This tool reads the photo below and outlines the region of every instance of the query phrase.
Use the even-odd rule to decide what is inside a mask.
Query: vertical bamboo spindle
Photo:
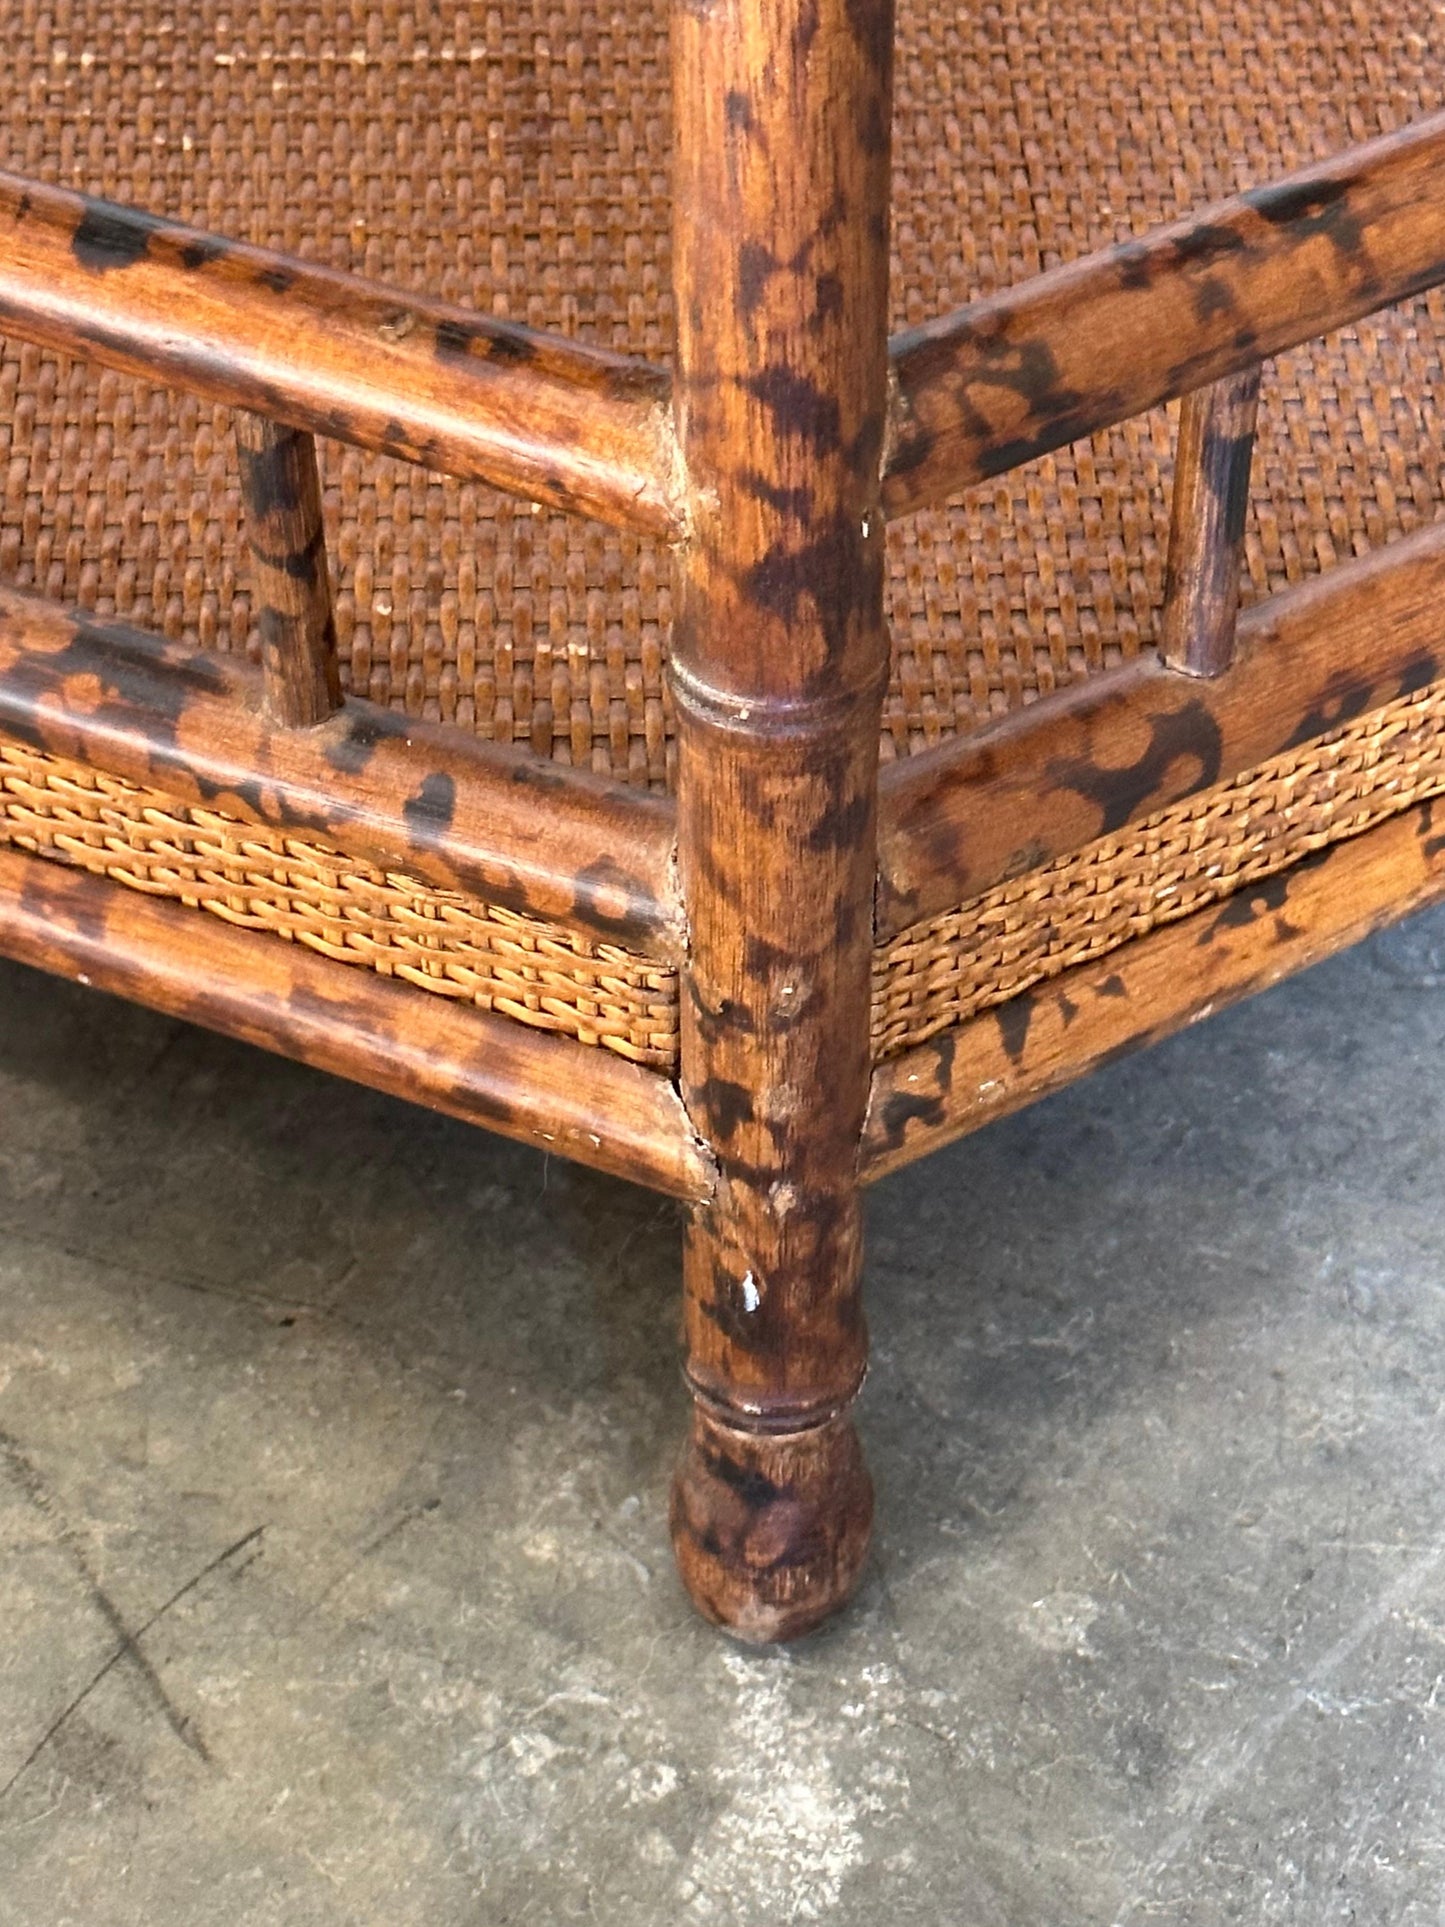
[[[678,726],[679,862],[691,937],[680,1022],[684,1102],[722,1173],[716,1199],[690,1222],[685,1259],[685,1336],[694,1421],[673,1488],[673,1540],[684,1581],[703,1612],[749,1639],[800,1635],[844,1601],[857,1581],[871,1528],[872,1490],[848,1412],[866,1368],[857,1163],[867,1091],[878,748],[888,663],[879,475],[885,422],[892,0],[677,0],[673,13],[677,396],[690,532],[682,551],[671,679]]]
[[[1248,502],[1261,373],[1259,365],[1185,395],[1181,409],[1161,642],[1169,666],[1195,676],[1214,677],[1228,668],[1233,657],[1243,551],[1244,523]]]
[[[236,411],[235,430],[251,563],[251,580],[262,643],[267,708],[279,723],[306,728],[324,721],[339,708],[342,700],[331,593],[323,533],[320,482],[313,436],[244,411]]]

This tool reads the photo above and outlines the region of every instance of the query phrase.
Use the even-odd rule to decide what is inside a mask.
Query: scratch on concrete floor
[[[321,1301],[291,1297],[279,1297],[240,1285],[227,1285],[187,1273],[172,1273],[148,1263],[142,1272],[122,1265],[108,1252],[99,1252],[84,1244],[36,1235],[8,1222],[0,1220],[0,1236],[8,1247],[18,1251],[27,1247],[94,1268],[108,1270],[113,1276],[133,1278],[149,1286],[161,1286],[268,1312],[301,1313],[324,1318],[332,1315],[331,1295]],[[328,1287],[328,1294],[340,1293],[351,1267]]]
[[[15,1438],[0,1431],[0,1456],[26,1500],[46,1521],[80,1577],[90,1599],[116,1637],[116,1646],[91,1679],[61,1710],[0,1791],[1,1801],[13,1790],[76,1711],[122,1660],[129,1660],[176,1737],[207,1766],[213,1759],[192,1721],[177,1708],[155,1667],[138,1645],[141,1639],[214,1571],[261,1538],[265,1526],[257,1526],[213,1558],[174,1593],[135,1630],[130,1629],[94,1571],[79,1536],[61,1513],[33,1463]]]
[[[308,1613],[313,1614],[360,1569],[362,1565],[415,1522],[436,1512],[441,1506],[441,1499],[434,1497],[406,1509],[364,1543],[353,1556],[348,1557],[341,1569],[326,1583],[307,1608]]]
[[[1287,1722],[1319,1696],[1326,1680],[1347,1661],[1386,1618],[1399,1611],[1432,1582],[1445,1564],[1445,1546],[1439,1546],[1417,1561],[1379,1594],[1334,1645],[1309,1667],[1304,1677],[1282,1692],[1274,1709],[1256,1720],[1242,1737],[1227,1739],[1208,1751],[1185,1778],[1184,1819],[1146,1867],[1138,1892],[1116,1916],[1112,1927],[1124,1927],[1151,1903],[1151,1891],[1160,1877],[1187,1851],[1212,1804],[1249,1770]]]

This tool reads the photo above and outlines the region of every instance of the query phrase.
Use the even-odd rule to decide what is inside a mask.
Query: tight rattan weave
[[[668,353],[669,128],[665,9],[655,0],[621,11],[578,0],[428,7],[261,4],[238,14],[209,0],[177,12],[162,0],[18,0],[0,92],[0,164],[659,359]],[[1434,10],[1422,0],[1390,0],[1369,9],[1291,0],[1265,14],[1241,0],[1202,12],[1131,0],[1081,7],[1054,0],[967,10],[905,0],[900,8],[893,295],[896,322],[907,324],[1405,120],[1441,102]],[[669,736],[661,673],[671,614],[666,557],[650,544],[333,447],[323,452],[340,640],[351,686],[372,698],[656,787],[667,781]],[[1160,411],[895,526],[890,537],[894,664],[884,752],[904,753],[1152,643],[1162,590],[1173,431]],[[24,585],[209,646],[244,648],[252,634],[225,413],[15,346],[0,363],[0,573]],[[1438,514],[1445,454],[1440,338],[1445,302],[1433,295],[1267,368],[1249,539],[1247,601]]]
[[[675,1055],[677,991],[674,973],[623,950],[357,862],[309,841],[255,829],[215,812],[187,807],[162,793],[19,747],[0,744],[0,841],[42,857],[77,865],[131,888],[182,902],[236,925],[306,946],[339,963],[359,966],[621,1055],[656,1069],[670,1069]]]

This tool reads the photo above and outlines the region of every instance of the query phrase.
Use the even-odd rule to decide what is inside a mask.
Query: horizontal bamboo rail
[[[1052,271],[900,335],[891,344],[894,392],[883,501],[890,516],[906,513],[1445,281],[1445,112],[1146,235]]]
[[[242,658],[198,654],[127,627],[74,615],[19,591],[0,588],[0,735],[257,824],[315,838],[356,857],[668,960],[680,954],[682,921],[674,883],[675,811],[668,801],[353,699],[327,721],[308,729],[278,728],[264,708],[262,676]]]
[[[1012,875],[1022,874],[1325,733],[1445,676],[1445,522],[1437,524],[1272,598],[1239,617],[1233,665],[1211,679],[1180,674],[1151,655],[1076,684],[978,730],[886,767],[882,773],[878,929],[880,941],[927,917],[950,910]]]
[[[538,1033],[507,1019],[422,996],[364,970],[339,967],[298,945],[264,942],[192,909],[180,908],[57,864],[0,850],[0,955],[145,1004],[208,1028],[692,1202],[711,1196],[712,1168],[669,1081],[609,1053]]]
[[[55,187],[0,173],[0,331],[300,428],[623,527],[671,538],[679,533],[669,376],[664,370]]]
[[[874,1076],[862,1151],[862,1178],[870,1183],[941,1146],[1311,965],[1445,896],[1445,804],[1427,801],[1231,898],[1154,932],[880,1065]]]

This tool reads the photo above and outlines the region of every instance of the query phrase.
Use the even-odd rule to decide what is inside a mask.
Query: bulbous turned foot
[[[851,1420],[844,1414],[808,1431],[766,1434],[737,1430],[697,1405],[674,1481],[671,1508],[672,1542],[683,1582],[702,1614],[743,1640],[758,1644],[790,1640],[811,1631],[846,1602],[856,1587],[867,1554],[873,1514],[873,1488]]]

